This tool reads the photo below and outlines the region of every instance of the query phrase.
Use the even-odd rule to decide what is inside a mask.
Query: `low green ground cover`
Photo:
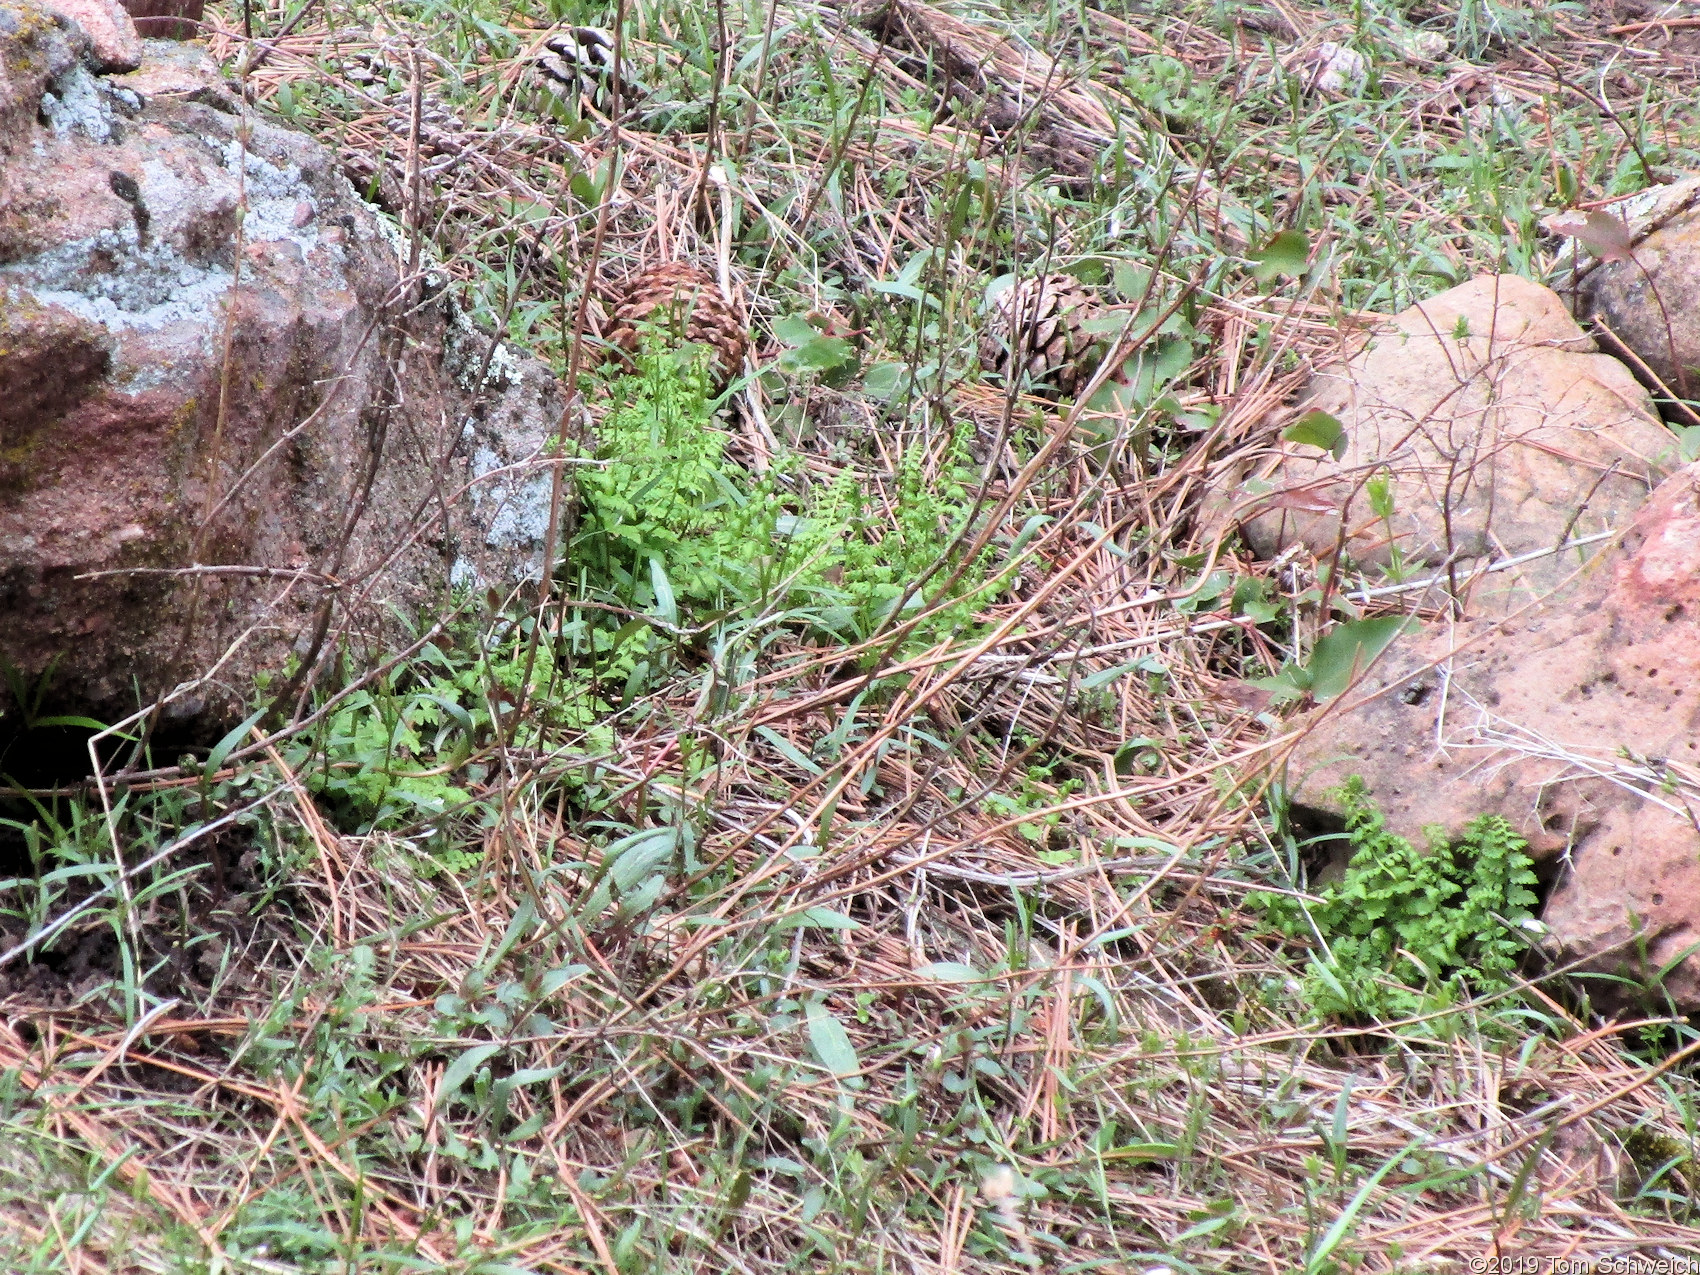
[[[44,790],[0,812],[17,855],[0,895],[0,942],[25,949],[0,975],[0,1266],[9,1271],[1139,1271],[1450,1271],[1485,1253],[1690,1254],[1696,1241],[1694,1031],[1662,1003],[1659,969],[1629,970],[1645,1014],[1609,1028],[1579,986],[1527,959],[1534,884],[1520,845],[1492,820],[1419,854],[1350,800],[1351,865],[1334,885],[1287,871],[1310,851],[1254,764],[1286,708],[1243,711],[1222,689],[1260,679],[1290,703],[1326,694],[1405,623],[1210,537],[1201,492],[1358,324],[1489,269],[1563,281],[1544,213],[1633,191],[1696,164],[1695,63],[1668,29],[1573,4],[956,4],[709,6],[639,0],[621,6],[633,89],[616,131],[601,105],[551,99],[522,68],[548,28],[617,16],[580,2],[323,4],[213,9],[214,51],[242,74],[244,17],[276,50],[245,73],[253,105],[321,136],[397,224],[428,227],[438,269],[480,323],[578,375],[592,427],[570,440],[557,573],[546,598],[464,596],[385,671],[320,688],[301,729],[233,764],[238,739],[155,761],[154,777],[112,797]],[[609,278],[663,254],[725,267],[746,301],[761,370],[716,401],[692,352],[651,346],[622,374],[576,321],[595,243]],[[1096,337],[1138,347],[1084,409],[979,366],[988,301],[1016,275],[1056,270],[1094,289]],[[1364,75],[1318,86],[1325,44],[1357,55]]]

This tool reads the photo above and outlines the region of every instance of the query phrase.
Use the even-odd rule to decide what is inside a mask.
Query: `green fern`
[[[1343,880],[1319,890],[1322,902],[1307,908],[1286,896],[1254,895],[1271,921],[1286,935],[1319,938],[1324,950],[1310,961],[1304,984],[1307,998],[1319,1013],[1349,1018],[1401,1017],[1445,1006],[1460,988],[1492,993],[1512,985],[1523,945],[1508,928],[1532,917],[1535,878],[1524,842],[1500,816],[1484,815],[1471,822],[1454,845],[1437,826],[1427,829],[1430,843],[1426,854],[1386,829],[1384,818],[1368,799],[1361,778],[1354,775],[1340,792],[1353,854]]]
[[[578,470],[581,523],[568,551],[568,566],[588,587],[641,610],[653,606],[658,569],[682,611],[732,612],[771,605],[812,615],[818,628],[842,636],[861,636],[879,625],[922,573],[939,563],[966,525],[971,508],[969,425],[963,425],[937,475],[930,478],[914,455],[899,458],[891,508],[873,499],[850,471],[828,486],[811,488],[798,456],[780,453],[763,475],[755,476],[725,456],[725,434],[714,423],[702,350],[648,345],[635,357],[636,372],[611,386],[616,405],[600,426],[597,453],[602,465]],[[985,603],[987,571],[979,564],[957,581],[956,592]],[[969,622],[972,604],[966,603],[937,617],[930,632],[954,630]]]

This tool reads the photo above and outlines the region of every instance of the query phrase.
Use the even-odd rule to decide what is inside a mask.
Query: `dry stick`
[[[922,711],[1003,635],[1018,626],[1025,613],[1035,609],[1053,594],[1074,570],[1072,566],[1059,573],[1026,604],[989,635],[964,653],[952,674],[917,693],[901,695],[888,714],[888,724],[870,735],[843,764],[844,774],[815,804],[786,840],[758,869],[742,877],[733,892],[716,907],[714,915],[723,921],[729,909],[754,888],[790,866],[785,850],[796,844],[811,823],[821,818],[825,810],[836,804],[860,767],[877,754],[879,747],[894,735],[903,721]],[[652,981],[636,999],[639,1004],[668,982],[717,937],[705,926],[664,974]],[[1084,560],[1110,538],[1111,531],[1104,531],[1076,560]],[[825,774],[808,783],[801,792],[811,791],[826,778]],[[1026,821],[1032,816],[1024,815],[1010,821],[1010,827]],[[768,827],[776,815],[763,822]]]
[[[147,1163],[132,1145],[118,1146],[99,1123],[67,1103],[49,1082],[46,1067],[31,1067],[28,1049],[9,1023],[0,1022],[0,1058],[6,1058],[22,1084],[43,1101],[43,1105],[78,1131],[101,1156],[114,1166],[114,1171],[135,1192],[143,1194],[164,1207],[198,1235],[216,1259],[224,1257],[216,1236],[180,1192],[166,1189],[160,1175],[149,1172]]]
[[[223,438],[228,416],[232,353],[238,306],[241,299],[241,275],[246,207],[246,162],[239,164],[237,202],[238,211],[231,284],[225,317],[219,391],[212,442],[208,452],[205,508],[191,548],[191,564],[198,566],[210,532],[221,464]],[[126,925],[133,945],[140,946],[139,920],[134,914],[134,901],[130,891],[110,796],[103,780],[97,784],[108,836],[119,877]],[[166,667],[174,667],[186,659],[194,636],[202,593],[202,576],[193,576],[189,600],[177,647]],[[132,754],[132,763],[142,758],[163,705],[161,700],[145,715]],[[107,732],[102,731],[91,737],[87,744],[93,775],[102,773],[97,743]],[[238,130],[238,145],[245,161],[249,122],[244,118]]]
[[[1607,337],[1616,353],[1649,380],[1657,390],[1665,396],[1663,400],[1689,418],[1689,429],[1700,425],[1700,415],[1691,401],[1681,397],[1633,350],[1617,334],[1602,316],[1595,314],[1589,322]]]
[[[756,82],[752,90],[743,133],[737,147],[737,158],[741,161],[748,152],[753,138],[753,133],[768,70],[768,63],[776,21],[778,0],[769,0],[757,70]]]
[[[1391,647],[1385,648],[1361,670],[1346,690],[1321,707],[1320,711],[1304,727],[1254,750],[1266,754],[1268,759],[1264,764],[1268,776],[1260,787],[1260,791],[1272,782],[1278,770],[1285,765],[1302,738],[1329,716],[1335,714],[1355,714],[1373,701],[1396,691],[1421,674],[1438,670],[1465,651],[1501,630],[1504,625],[1515,621],[1528,610],[1541,604],[1542,598],[1532,598],[1493,625],[1482,626],[1475,635],[1456,642],[1444,653],[1414,671],[1401,682],[1395,682],[1347,703],[1349,693],[1360,688]],[[1554,594],[1589,569],[1597,559],[1592,559],[1575,570],[1554,588]],[[1620,530],[1610,534],[1616,539],[1624,533]]]
[[[390,352],[382,357],[380,399],[366,438],[368,456],[365,472],[352,500],[324,574],[334,578],[339,574],[360,522],[365,516],[384,457],[391,416],[403,391],[396,364],[406,358],[406,332],[389,332]],[[402,314],[389,316],[397,322],[412,311],[411,296],[418,288],[423,250],[423,196],[420,146],[423,106],[423,75],[417,43],[410,45],[411,100],[408,142],[409,202],[405,220],[410,232],[409,254],[404,276],[406,290],[397,298]],[[296,701],[289,721],[300,723],[319,672],[319,661],[329,634],[338,594],[334,590],[327,593],[316,616],[312,637],[297,669],[268,705],[268,715],[279,715],[291,697]],[[386,343],[380,335],[380,349]]]
[[[1220,544],[1220,538],[1219,536],[1217,543],[1213,548],[1213,551],[1219,550]],[[839,790],[842,791],[843,783],[841,782],[839,786]],[[1155,880],[1154,882],[1148,883],[1148,887],[1155,884]],[[1161,879],[1162,874],[1160,872],[1157,879]],[[848,782],[848,777],[847,779],[842,782]],[[794,837],[789,840],[795,840],[795,837]],[[812,787],[813,785],[811,784],[807,787]],[[831,799],[830,797],[826,800],[830,801]],[[1113,366],[1113,360],[1109,362],[1111,362]],[[1066,571],[1065,574],[1069,574]],[[763,823],[768,822],[767,820]],[[1176,596],[1181,596],[1180,594]],[[961,667],[959,664],[959,668]],[[852,771],[853,774],[853,768]],[[1192,590],[1195,591],[1197,590]]]
[[[885,47],[882,43],[864,75],[859,95],[829,163],[823,168],[817,180],[813,183],[795,229],[798,237],[803,238],[818,202],[842,161],[873,88],[875,77],[884,58]]]
[[[300,9],[269,42],[263,44],[259,52],[243,69],[243,80],[246,85],[246,73],[259,69],[277,49],[277,43],[288,37],[315,6],[318,0],[305,0]],[[252,37],[249,6],[252,0],[244,0],[244,38],[251,41]]]
[[[823,811],[835,806],[846,786],[877,752],[879,742],[876,738],[871,749],[866,742],[844,760],[793,790],[787,803],[769,814],[746,836],[746,841],[757,838],[797,802],[843,770],[833,791],[818,804],[810,818],[820,817]],[[814,705],[842,698],[886,676],[896,676],[901,670],[888,668],[884,673],[877,671],[837,685],[828,693],[766,713],[758,713],[751,724],[757,726],[781,720]],[[925,657],[906,666],[918,669],[958,659],[958,666],[936,689],[942,689],[963,675],[965,667],[957,652],[948,650],[935,658]],[[908,701],[902,699],[888,714],[890,731],[900,728],[904,716],[899,707]],[[1082,562],[1121,527],[1118,522],[1078,559]],[[1056,576],[1047,590],[1058,588],[1074,571],[1071,566]],[[710,868],[716,867],[736,852],[745,843],[734,843]],[[1017,620],[1035,604],[1029,603],[1017,613]],[[794,844],[798,834],[793,834],[784,845]],[[1054,531],[1060,536],[1065,533],[1060,525]],[[784,847],[776,847],[774,853],[781,853]]]
[[[1665,29],[1688,28],[1700,26],[1700,17],[1669,17],[1629,23],[1606,28],[1606,33],[1612,35],[1634,34],[1650,29]]]
[[[128,884],[129,880],[202,838],[265,806],[283,790],[275,789],[205,824],[199,825],[128,870],[120,858],[116,888],[130,910],[134,910]],[[55,920],[30,935],[23,941],[0,953],[0,967],[34,947],[45,944],[80,915],[92,909],[115,888],[113,884],[108,884],[95,891]]]
[[[589,303],[611,217],[614,192],[621,178],[622,140],[620,125],[623,110],[620,75],[628,0],[618,0],[615,16],[608,172],[602,192],[596,228],[584,274],[573,325],[563,409],[555,441],[549,515],[544,546],[536,618],[528,649],[522,685],[525,689],[515,720],[523,716],[529,696],[535,658],[550,599],[556,548],[562,525],[564,492],[565,448],[575,409]]]
[[[520,703],[511,717],[513,731],[525,717],[531,698],[536,660],[550,608],[556,547],[562,534],[564,490],[565,450],[576,407],[589,303],[610,221],[614,194],[621,180],[622,141],[619,124],[623,113],[621,73],[627,0],[618,0],[614,23],[614,48],[610,74],[612,86],[608,170],[602,192],[595,235],[584,272],[573,326],[562,414],[555,438],[549,509],[534,622],[527,646]],[[499,713],[494,715],[497,733],[498,767],[507,771],[506,756],[513,740]],[[540,887],[531,872],[520,873],[541,918],[550,915]],[[511,785],[502,786],[499,825],[505,841],[511,824]]]
[[[310,716],[298,722],[287,724],[261,742],[238,749],[227,757],[227,766],[218,772],[217,778],[226,778],[235,773],[236,763],[247,760],[264,751],[267,744],[282,742],[310,728],[333,712],[343,701],[409,660],[445,630],[448,621],[442,620],[432,626],[425,634],[398,653],[338,691]],[[187,773],[181,765],[145,771],[123,772],[110,778],[127,789],[139,789],[148,784],[167,782],[199,782],[199,776]],[[97,768],[88,780],[79,785],[43,790],[20,790],[33,795],[56,797],[84,796],[91,787],[104,781]],[[151,706],[108,728],[100,737],[114,733],[140,720],[152,711]]]
[[[1645,153],[1636,135],[1628,129],[1602,92],[1598,97],[1568,79],[1556,59],[1530,44],[1525,51],[1545,65],[1554,79],[1560,86],[1573,92],[1604,113],[1618,129],[1639,160],[1644,174],[1649,181],[1655,180],[1655,170]]]
[[[725,0],[714,0],[716,24],[716,47],[702,163],[693,192],[692,201],[700,212],[706,209],[709,172],[717,154],[722,150],[721,99],[727,77],[726,64],[728,37],[725,15]]]
[[[191,563],[199,566],[216,510],[223,506],[218,494],[223,439],[227,422],[234,336],[242,287],[246,212],[246,154],[250,124],[244,117],[238,130],[237,140],[241,158],[238,175],[237,210],[231,285],[228,294],[221,357],[219,392],[212,438],[207,457],[206,493],[202,517],[191,546]],[[202,592],[200,581],[196,580],[190,594],[182,632],[172,664],[185,657],[194,635]],[[137,757],[151,730],[154,719],[150,718],[142,732],[142,743],[138,744]]]
[[[938,592],[946,598],[973,562],[977,560],[1040,469],[1071,435],[1085,407],[1114,373],[1182,307],[1197,285],[1182,289],[1173,302],[1163,310],[1137,339],[1130,340],[1132,325],[1158,285],[1174,242],[1172,237],[1165,241],[1150,271],[1141,297],[1116,341],[1078,396],[1062,425],[1023,470],[976,537],[959,556],[958,563]],[[902,606],[942,568],[959,545],[989,495],[992,474],[989,468],[971,504],[963,529],[944,555],[908,586],[886,623],[900,613]],[[925,610],[906,624],[899,625],[890,636],[882,660],[931,613]],[[1012,426],[1015,390],[1009,389],[998,435],[1000,447]],[[1204,167],[1200,166],[1180,216],[1200,203]],[[1221,133],[1212,136],[1206,150],[1206,161],[1214,155]],[[881,637],[877,632],[860,646],[869,647]],[[1208,578],[1208,568],[1200,577],[1199,589]],[[1033,108],[1034,116],[1044,103],[1042,98]]]

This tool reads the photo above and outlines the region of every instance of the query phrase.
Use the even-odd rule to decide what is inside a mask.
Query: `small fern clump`
[[[577,471],[581,523],[568,551],[568,567],[592,592],[605,592],[629,606],[645,609],[663,604],[656,593],[664,587],[681,614],[693,611],[735,612],[757,606],[788,608],[830,634],[859,638],[878,625],[904,597],[911,583],[950,554],[973,506],[966,432],[954,441],[941,472],[930,479],[913,456],[900,457],[889,496],[877,499],[850,471],[825,487],[811,487],[796,456],[780,453],[764,474],[755,475],[725,456],[725,433],[716,427],[704,350],[693,345],[674,349],[648,342],[634,357],[635,372],[611,386],[616,403],[598,429],[597,465]],[[989,572],[981,565],[955,580],[958,597],[983,588]],[[970,606],[941,615],[935,628],[958,628],[969,620]]]
[[[1361,778],[1354,775],[1341,790],[1352,854],[1344,879],[1319,890],[1322,904],[1308,906],[1286,896],[1258,895],[1253,899],[1283,934],[1320,938],[1324,951],[1311,959],[1304,983],[1306,997],[1318,1013],[1348,1018],[1398,1017],[1422,1013],[1447,1002],[1458,983],[1486,993],[1511,985],[1524,944],[1507,929],[1532,917],[1534,876],[1524,842],[1500,816],[1484,815],[1469,823],[1457,843],[1449,843],[1438,827],[1428,829],[1430,844],[1426,854],[1386,829],[1383,816],[1368,799]]]
[[[569,555],[570,564],[629,604],[653,605],[654,563],[660,567],[679,601],[721,606],[761,589],[761,566],[771,563],[778,499],[771,480],[754,481],[724,458],[724,437],[713,423],[707,361],[700,346],[668,347],[650,345],[636,356],[636,373],[616,385],[617,404],[600,425],[598,455],[605,465],[578,472],[582,521]]]

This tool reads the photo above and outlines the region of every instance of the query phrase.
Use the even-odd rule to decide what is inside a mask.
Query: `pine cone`
[[[614,93],[613,61],[614,41],[610,32],[597,28],[580,26],[547,38],[543,44],[547,52],[538,56],[535,63],[537,72],[552,91],[566,98],[576,113],[582,100],[588,100],[596,110],[610,110]],[[627,64],[619,81],[619,95],[624,106],[633,106],[642,95],[641,89],[630,79],[631,67]]]
[[[742,372],[747,340],[746,324],[723,297],[714,278],[696,266],[681,262],[658,264],[626,278],[608,290],[619,300],[608,337],[612,344],[629,355],[637,350],[640,340],[639,325],[646,323],[668,335],[676,343],[690,342],[706,346],[712,353],[711,371],[716,394]]]
[[[1036,387],[1049,387],[1068,398],[1091,377],[1100,341],[1083,327],[1096,308],[1090,293],[1073,276],[1052,274],[1039,278],[1028,278],[1006,289],[995,298],[979,350],[982,367],[1008,375],[1024,371]],[[1018,352],[1025,359],[1022,368],[1011,368]]]

